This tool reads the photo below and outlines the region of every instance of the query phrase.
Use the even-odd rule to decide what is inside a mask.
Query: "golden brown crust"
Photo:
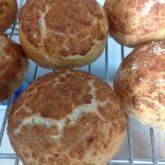
[[[118,70],[115,77],[114,85],[114,89],[116,93],[120,98],[124,105],[125,111],[146,124],[153,127],[157,127],[165,130],[165,64],[165,40],[160,42],[155,42],[137,48],[125,58]]]
[[[21,81],[22,82],[26,71],[28,67],[28,60],[24,55],[19,45],[18,45],[4,36],[0,36],[0,44],[1,42],[0,49],[0,102],[3,101],[12,95],[15,90],[21,85]]]
[[[3,33],[4,32],[15,22],[17,13],[18,11],[17,3],[16,0],[0,0],[0,33]]]
[[[96,59],[99,55],[100,56],[105,46],[108,30],[108,22],[106,16],[102,7],[94,0],[76,0],[78,1],[70,0],[38,0],[34,1],[28,1],[23,7],[20,12],[19,18],[20,26],[19,32],[20,40],[21,44],[27,55],[40,65],[49,68],[65,68],[77,66],[81,66],[89,63]],[[32,12],[27,12],[30,10]]]
[[[105,165],[114,155],[118,150],[125,136],[127,125],[127,115],[122,111],[121,104],[118,98],[108,85],[96,77],[84,72],[78,71],[58,71],[60,72],[50,73],[35,81],[26,89],[15,103],[12,108],[9,115],[8,131],[11,142],[16,152],[25,165],[54,165],[58,164],[65,165],[63,164],[74,165]]]
[[[139,45],[143,43],[165,39],[165,22],[164,24],[165,14],[164,16],[165,5],[164,1],[160,0],[143,0],[139,1],[125,0],[106,0],[105,4],[104,6],[109,23],[109,29],[110,33],[115,40],[121,44],[132,47]]]

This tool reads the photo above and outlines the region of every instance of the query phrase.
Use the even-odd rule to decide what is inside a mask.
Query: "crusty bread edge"
[[[49,56],[49,60],[46,56],[48,56],[45,51],[41,48],[37,48],[32,45],[28,40],[26,36],[21,29],[21,24],[19,30],[19,35],[21,46],[27,56],[28,57],[41,66],[46,68],[53,69],[61,69],[77,67],[81,67],[90,63],[96,60],[102,53],[105,47],[107,39],[107,37],[102,41],[97,41],[88,53],[83,57],[71,59],[68,59],[58,55],[55,55]],[[106,34],[105,34],[106,36],[108,35]]]
[[[16,20],[16,18],[18,11],[18,6],[16,0],[12,0],[14,1],[10,3],[10,5],[5,12],[6,14],[6,18],[5,16],[6,20],[2,21],[1,19],[2,22],[0,24],[1,24],[0,33],[1,34],[7,30]]]
[[[110,32],[109,32],[112,37],[115,40],[120,44],[125,46],[132,47],[140,46],[140,45],[148,43],[154,41],[160,41],[165,39],[165,29],[163,29],[156,32],[152,32],[144,35],[129,35],[118,32],[112,32],[110,29]]]

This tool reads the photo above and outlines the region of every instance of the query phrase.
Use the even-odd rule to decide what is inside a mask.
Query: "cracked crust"
[[[13,92],[17,90],[23,80],[23,79],[28,67],[28,59],[25,57],[23,52],[19,45],[10,40],[6,37],[0,35],[0,77],[0,102],[5,100],[10,97],[13,93]]]
[[[152,127],[156,127],[165,130],[165,64],[165,40],[160,42],[154,42],[137,48],[129,54],[121,64],[116,74],[114,84],[114,89],[116,93],[119,97],[124,105],[125,111],[127,112],[142,122]]]
[[[6,31],[16,20],[16,16],[18,11],[17,3],[16,0],[0,0],[0,33],[2,33]]]
[[[106,0],[104,7],[109,23],[109,31],[113,38],[118,42],[123,45],[131,47],[134,47],[141,44],[153,41],[165,40],[165,21],[164,23],[165,15],[164,13],[165,9],[165,1],[163,0],[133,0]]]
[[[50,73],[38,79],[31,84],[29,86],[22,94],[15,103],[10,111],[8,123],[8,132],[11,143],[16,152],[25,165],[55,165],[59,164],[64,165],[105,165],[114,155],[119,149],[126,133],[127,123],[127,115],[122,111],[121,104],[118,98],[108,85],[96,77],[85,72],[79,71],[59,71],[54,73]]]
[[[90,63],[100,56],[105,46],[108,32],[108,22],[104,11],[102,7],[94,0],[61,0],[37,0],[35,1],[28,1],[22,8],[19,15],[19,33],[21,45],[28,56],[37,63],[42,66],[48,68],[62,69],[65,68],[71,68],[85,65]]]

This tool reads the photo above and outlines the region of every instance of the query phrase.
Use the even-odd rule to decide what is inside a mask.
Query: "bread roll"
[[[103,8],[94,0],[37,0],[35,1],[28,1],[23,7],[20,12],[19,19],[19,35],[21,44],[27,56],[37,63],[41,66],[47,68],[58,69],[71,68],[76,67],[83,66],[90,63],[98,58],[101,54],[105,46],[108,32],[108,22]]]
[[[25,165],[101,165],[105,165],[114,155],[119,149],[126,133],[127,123],[127,115],[122,111],[121,104],[118,98],[108,85],[96,77],[84,72],[78,71],[57,71],[59,72],[50,73],[38,79],[28,86],[18,99],[14,104],[10,112],[8,120],[8,134],[12,145],[17,154]]]
[[[17,4],[16,0],[0,0],[0,34],[1,34],[7,30],[16,20],[16,18],[18,10]]]
[[[132,51],[124,60],[121,64],[116,74],[114,84],[114,90],[121,100],[124,106],[125,111],[136,118],[138,120],[146,124],[151,127],[156,127],[165,130],[165,41],[158,42],[153,42],[149,44],[139,47]]]
[[[7,38],[7,37],[0,35],[0,102],[4,101],[5,100],[11,96],[15,90],[17,90],[19,86],[20,86],[28,67],[28,60],[24,55],[20,46],[15,43]]]
[[[165,40],[165,13],[164,15],[165,7],[165,1],[163,0],[106,0],[105,4],[104,6],[109,23],[109,31],[113,38],[119,43],[126,46],[132,47],[153,41]]]

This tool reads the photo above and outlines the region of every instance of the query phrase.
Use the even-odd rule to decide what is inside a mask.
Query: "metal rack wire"
[[[129,117],[129,124],[126,138],[124,143],[119,152],[108,164],[109,165],[147,165],[165,165],[165,132],[160,131],[143,125],[135,120],[131,117]],[[13,100],[12,96],[8,101],[7,108],[4,110],[2,115],[0,115],[1,119],[0,126],[0,165],[20,165],[22,164],[12,149],[12,148],[8,139],[6,129],[8,112],[9,112]],[[116,44],[110,36],[109,36],[107,40],[107,44],[104,53],[102,54],[103,60],[98,59],[96,63],[101,63],[105,66],[101,74],[101,78],[107,83],[109,83],[111,79],[110,76],[111,74],[114,75],[114,69],[113,72],[110,61],[111,53],[110,48],[114,47],[113,44]],[[15,40],[16,36],[18,39],[18,20],[6,33],[11,39]],[[120,56],[117,56],[118,60],[120,57],[120,63],[127,54],[126,48],[117,44],[117,47],[120,51]],[[99,77],[98,72],[94,70],[96,66],[93,63],[85,67],[85,70]],[[33,81],[37,78],[41,68],[35,64],[32,75],[31,76]],[[20,9],[21,5],[22,6],[25,1],[23,0],[17,0]],[[0,114],[2,113],[0,110]]]

